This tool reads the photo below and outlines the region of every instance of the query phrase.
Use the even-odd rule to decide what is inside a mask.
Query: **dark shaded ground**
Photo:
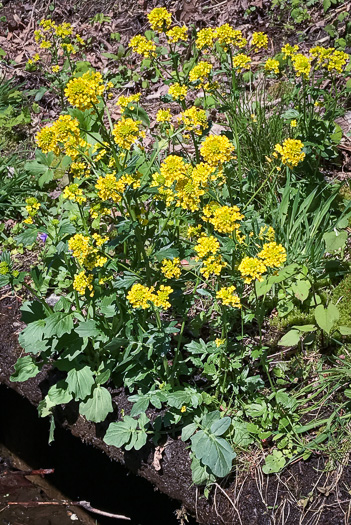
[[[156,471],[153,465],[154,447],[148,444],[139,452],[132,451],[127,453],[113,447],[106,446],[102,440],[106,423],[97,425],[76,417],[74,407],[62,408],[57,415],[59,421],[84,443],[94,447],[82,447],[79,440],[70,441],[69,433],[61,429],[57,430],[57,440],[52,446],[52,455],[45,460],[44,445],[48,436],[48,421],[32,419],[28,405],[20,412],[18,400],[6,401],[2,397],[2,416],[6,422],[6,427],[1,424],[0,437],[8,447],[19,445],[18,437],[21,432],[26,434],[26,454],[31,453],[33,447],[40,451],[43,463],[39,462],[33,467],[56,466],[49,462],[55,459],[66,475],[60,487],[53,476],[52,480],[64,492],[73,498],[86,499],[97,506],[96,496],[100,489],[107,497],[105,510],[132,516],[135,524],[145,525],[172,524],[174,505],[169,501],[154,500],[151,485],[137,477],[126,478],[125,469],[117,466],[117,462],[150,482],[160,491],[181,502],[186,510],[197,518],[197,522],[209,525],[225,524],[256,525],[346,525],[350,523],[351,509],[351,469],[348,462],[348,451],[343,452],[344,465],[338,464],[333,472],[323,473],[325,465],[323,458],[315,456],[307,462],[299,462],[286,469],[280,476],[264,476],[259,466],[262,457],[248,456],[246,470],[214,486],[208,501],[202,497],[201,490],[192,486],[189,457],[184,444],[179,440],[168,439],[161,461],[161,471]],[[18,347],[16,331],[20,330],[18,299],[8,297],[0,301],[0,382],[12,387],[36,406],[40,400],[50,371],[42,371],[36,378],[23,383],[10,383],[9,378],[15,362],[22,350]],[[129,408],[124,392],[117,392],[114,397],[115,413],[112,417],[116,418],[121,408]],[[37,441],[37,431],[40,427],[44,429],[44,437]],[[75,477],[75,471],[81,471],[81,478]],[[169,514],[160,511],[164,504]],[[115,502],[116,507],[110,508],[111,502]],[[14,395],[5,394],[7,399]]]

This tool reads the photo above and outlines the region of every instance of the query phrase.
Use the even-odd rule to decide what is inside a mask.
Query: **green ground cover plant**
[[[29,192],[23,212],[23,229],[15,238],[16,242],[35,249],[40,261],[28,272],[14,270],[10,250],[1,252],[0,284],[28,290],[31,299],[23,303],[22,318],[27,325],[18,338],[26,353],[18,359],[12,381],[24,381],[35,376],[47,362],[62,372],[62,379],[52,386],[39,407],[39,415],[52,417],[56,406],[76,401],[81,415],[99,424],[114,410],[109,386],[124,386],[133,405],[131,412],[110,423],[104,438],[106,444],[138,450],[151,438],[156,445],[164,435],[180,436],[189,445],[194,483],[208,485],[230,473],[239,452],[267,443],[271,446],[262,470],[267,474],[278,472],[295,458],[307,458],[326,443],[330,445],[351,416],[348,398],[349,340],[351,325],[337,297],[338,283],[349,272],[347,234],[351,202],[340,197],[341,182],[327,180],[322,173],[337,157],[341,132],[335,121],[351,88],[346,79],[350,69],[349,56],[343,51],[315,46],[306,53],[287,43],[275,57],[267,57],[268,36],[257,31],[250,40],[227,24],[198,31],[172,25],[170,12],[158,7],[149,14],[151,29],[130,39],[128,55],[140,77],[161,79],[169,87],[150,132],[150,117],[143,107],[143,93],[119,93],[120,119],[111,117],[111,101],[122,80],[117,69],[100,74],[84,60],[84,42],[69,24],[43,20],[34,35],[39,49],[28,67],[41,68],[56,91],[63,111],[56,121],[43,126],[36,136],[37,158],[25,165],[38,179],[38,191]],[[336,389],[344,395],[341,410],[331,398],[328,416],[320,417],[316,409]],[[283,320],[296,314],[274,340],[273,317]],[[210,118],[214,107],[219,115],[215,125]]]

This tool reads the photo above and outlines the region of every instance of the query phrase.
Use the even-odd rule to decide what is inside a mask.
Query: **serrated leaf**
[[[104,421],[109,413],[113,411],[111,395],[108,390],[104,387],[98,385],[94,389],[91,397],[80,403],[79,407],[79,411],[81,415],[85,416],[87,420],[97,423]]]

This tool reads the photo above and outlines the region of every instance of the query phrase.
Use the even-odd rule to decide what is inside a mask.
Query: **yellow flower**
[[[267,60],[264,67],[265,71],[270,72],[272,71],[277,74],[279,73],[279,61],[274,59],[267,59]]]
[[[183,413],[187,411],[187,407],[184,405],[183,405],[180,410],[182,414]]]
[[[202,228],[202,225],[197,225],[199,226],[189,226],[187,230],[187,237],[192,238],[190,237],[195,237],[199,236]]]
[[[59,148],[57,147],[56,134],[54,126],[45,126],[37,133],[35,137],[35,141],[41,149],[43,153],[47,153],[51,151],[59,155]]]
[[[225,24],[218,27],[214,30],[215,36],[218,40],[218,43],[222,46],[227,50],[228,46],[232,45],[239,48],[245,47],[247,40],[243,38],[241,30],[234,30],[229,24]]]
[[[172,118],[172,116],[170,110],[166,109],[159,109],[156,116],[156,121],[162,123],[170,122]]]
[[[291,139],[285,139],[282,145],[278,144],[275,147],[275,151],[281,155],[281,162],[291,168],[296,167],[299,163],[303,161],[305,157],[305,153],[301,151],[305,145],[299,140]]]
[[[239,222],[244,216],[240,212],[239,208],[236,206],[228,207],[230,206],[221,206],[216,203],[212,203],[204,207],[203,212],[204,213],[203,220],[210,222],[214,226],[215,230],[221,233],[225,233],[229,234],[236,230],[239,230],[240,226]]]
[[[114,139],[115,143],[122,149],[129,150],[136,141],[140,138],[146,137],[144,132],[140,130],[141,121],[134,121],[133,119],[129,118],[122,117],[118,123],[114,125],[112,132]]]
[[[268,37],[265,33],[261,32],[254,32],[252,36],[252,38],[251,45],[254,46],[259,49],[263,48],[267,49],[268,45]]]
[[[230,306],[236,308],[241,308],[240,298],[239,298],[237,294],[234,293],[236,289],[237,288],[233,285],[231,286],[222,288],[217,292],[216,297],[222,301],[223,305]]]
[[[55,34],[61,38],[64,38],[73,34],[73,29],[70,23],[66,23],[66,22],[59,25],[55,28]]]
[[[198,31],[197,36],[195,43],[197,49],[201,50],[205,47],[212,47],[215,36],[214,30],[211,28],[205,28]]]
[[[287,257],[285,248],[281,244],[277,244],[276,242],[265,243],[262,250],[258,253],[258,257],[261,258],[266,266],[272,268],[277,268],[281,266],[285,262]]]
[[[38,212],[39,209],[41,205],[35,197],[28,197],[25,202],[27,203],[26,207],[25,207],[28,214],[31,218],[35,216]]]
[[[175,182],[179,179],[184,177],[187,173],[188,167],[183,158],[176,155],[170,155],[163,161],[160,168],[160,173],[153,174],[153,182],[152,186],[163,185],[170,187]]]
[[[209,135],[204,141],[200,149],[201,154],[204,159],[209,165],[216,166],[227,162],[233,158],[232,152],[234,151],[234,147],[226,136],[222,135]]]
[[[83,46],[85,45],[85,43],[84,38],[83,40],[79,34],[76,34],[75,36],[76,40],[78,43],[79,44]]]
[[[244,282],[247,284],[251,283],[252,281],[256,279],[261,282],[263,279],[262,274],[266,272],[267,269],[265,263],[256,258],[250,257],[244,257],[239,265],[238,269],[244,279]]]
[[[151,26],[154,31],[162,32],[169,28],[171,24],[171,14],[163,6],[158,8],[154,8],[148,15],[148,19]]]
[[[200,273],[207,279],[212,275],[220,275],[221,272],[224,267],[226,267],[226,263],[225,263],[220,255],[210,255],[208,258],[203,261],[203,265],[200,269]]]
[[[242,71],[242,70],[246,69],[250,69],[251,62],[251,58],[248,56],[244,54],[239,54],[235,56],[234,56],[232,61],[234,67]]]
[[[138,283],[133,285],[127,295],[127,299],[131,304],[133,308],[139,308],[146,309],[150,308],[152,302],[155,296],[153,293],[154,289],[153,287],[150,288]]]
[[[157,293],[152,300],[156,307],[167,309],[171,307],[171,303],[168,301],[169,297],[169,296],[173,291],[173,289],[169,286],[167,286],[161,285]]]
[[[35,62],[40,60],[40,56],[37,52],[33,57],[33,59]]]
[[[63,197],[66,199],[70,200],[79,204],[81,204],[87,200],[85,196],[84,197],[83,192],[81,188],[79,188],[77,184],[72,184],[70,185],[65,187],[65,188],[63,192]]]
[[[50,19],[43,19],[38,23],[40,24],[38,25],[42,27],[44,31],[48,31],[51,29],[55,29],[56,27],[56,26],[55,22]]]
[[[302,54],[296,54],[292,56],[292,58],[293,66],[297,77],[303,76],[304,78],[308,78],[311,68],[311,59]]]
[[[75,78],[69,81],[65,90],[65,94],[69,102],[74,106],[81,110],[89,109],[100,102],[98,98],[103,94],[105,87],[103,84],[102,75],[98,72],[88,71],[81,76],[82,77]]]
[[[185,86],[181,86],[178,82],[173,84],[169,86],[168,94],[171,95],[174,100],[184,100],[187,94],[187,87]]]
[[[269,241],[274,241],[275,239],[275,232],[272,226],[264,226],[260,228],[259,235],[259,239],[262,240],[266,239]]]
[[[66,43],[62,43],[61,46],[66,52],[68,54],[76,54],[76,50],[74,46],[71,44]]]
[[[201,61],[190,71],[189,75],[189,79],[191,82],[200,81],[200,87],[203,82],[208,81],[208,78],[212,70],[213,66],[209,63],[205,61]]]
[[[170,43],[176,43],[180,40],[187,41],[188,37],[187,33],[188,29],[185,25],[181,27],[176,26],[168,31],[167,32],[166,34],[168,39]]]
[[[52,72],[56,73],[60,71],[60,67],[59,65],[55,65],[51,67],[52,71]]]
[[[87,275],[84,269],[78,274],[74,275],[73,287],[80,295],[84,295],[87,287],[90,292],[92,293],[88,294],[92,297],[94,296],[93,285],[92,286],[93,278],[93,274]]]
[[[99,198],[103,200],[107,200],[111,199],[112,201],[117,203],[122,200],[122,194],[125,188],[125,184],[123,182],[117,181],[116,177],[112,174],[107,174],[105,177],[101,176],[97,179],[96,188],[98,190],[98,194]]]
[[[293,128],[297,127],[297,120],[294,119],[290,121],[290,126]]]
[[[52,43],[50,41],[44,40],[43,40],[40,45],[39,47],[43,49],[50,49],[52,47]]]
[[[219,241],[213,236],[206,236],[204,233],[198,240],[197,245],[195,245],[194,249],[198,255],[199,257],[203,258],[210,254],[215,255],[219,250]]]
[[[215,341],[216,347],[218,348],[223,345],[225,344],[226,340],[224,339],[216,338]]]
[[[288,57],[292,57],[296,54],[299,49],[299,46],[297,45],[292,46],[289,44],[287,44],[281,48],[281,52],[283,53],[283,58],[285,59]]]
[[[174,258],[173,260],[165,259],[163,259],[162,264],[161,271],[166,278],[168,279],[175,278],[179,278],[181,274],[180,262],[180,258]]]
[[[100,255],[97,246],[99,247],[94,238],[87,237],[81,234],[76,234],[68,240],[68,247],[70,251],[71,249],[73,255],[78,261],[81,265],[89,270],[92,270],[97,267],[102,267],[107,261],[107,257]],[[104,243],[109,239],[104,238]]]
[[[118,98],[116,105],[120,106],[122,110],[123,110],[128,107],[129,104],[133,102],[139,102],[141,95],[141,93],[137,93],[129,96],[123,96],[123,95]],[[129,108],[132,110],[135,108],[131,107]]]
[[[136,35],[130,40],[129,45],[135,53],[142,55],[144,58],[148,58],[156,56],[155,49],[156,51],[156,46],[154,42],[146,39],[147,38],[141,35]]]
[[[208,128],[208,123],[206,114],[206,110],[199,109],[194,106],[180,114],[179,120],[183,122],[186,130],[195,132],[197,134],[201,135],[204,129]]]

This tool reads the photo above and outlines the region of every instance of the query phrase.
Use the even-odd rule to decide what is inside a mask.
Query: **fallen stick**
[[[32,470],[22,471],[18,470],[14,471],[4,471],[4,472],[0,474],[0,477],[7,475],[21,475],[25,476],[34,475],[46,475],[54,473],[56,471],[53,469],[35,469],[37,470]]]
[[[18,501],[20,502],[7,502],[7,506],[22,506],[27,508],[48,505],[54,505],[58,506],[60,505],[75,506],[79,506],[90,512],[101,515],[107,517],[124,520],[129,520],[130,522],[131,518],[121,515],[111,513],[97,509],[91,506],[89,502],[85,501],[69,502],[71,501],[50,501],[46,502],[38,501],[30,501],[24,502]]]

